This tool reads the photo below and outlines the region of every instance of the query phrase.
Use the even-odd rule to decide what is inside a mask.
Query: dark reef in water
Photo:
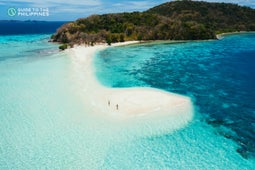
[[[98,74],[105,84],[115,87],[122,87],[145,86],[153,87],[184,95],[191,97],[195,105],[202,120],[214,128],[216,134],[224,137],[235,142],[238,145],[236,151],[245,159],[255,159],[255,105],[254,101],[255,97],[255,69],[254,65],[255,61],[255,33],[245,33],[228,36],[218,41],[196,42],[169,45],[165,44],[142,44],[135,47],[125,47],[105,50],[100,53],[100,67]],[[125,78],[117,79],[106,79],[109,77],[121,76]]]

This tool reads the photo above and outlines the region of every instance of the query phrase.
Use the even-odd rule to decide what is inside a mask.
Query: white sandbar
[[[153,130],[161,131],[163,130],[168,132],[177,129],[184,127],[188,122],[192,120],[193,114],[193,107],[190,98],[176,94],[152,88],[109,88],[100,84],[95,75],[95,69],[93,63],[93,57],[98,50],[102,50],[108,47],[107,45],[97,45],[92,47],[78,46],[71,49],[67,50],[69,54],[71,54],[73,65],[76,71],[75,74],[79,75],[82,80],[82,88],[85,95],[87,107],[90,107],[92,114],[97,114],[108,117],[116,122],[126,123],[141,128],[141,127],[150,129],[150,133],[153,134]],[[126,42],[122,43],[114,44],[114,46],[130,44],[135,42]]]

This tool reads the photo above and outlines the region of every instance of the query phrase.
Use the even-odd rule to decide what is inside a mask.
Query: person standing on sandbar
[[[117,103],[116,107],[117,111],[119,107]]]
[[[108,106],[110,106],[110,100],[108,100]]]

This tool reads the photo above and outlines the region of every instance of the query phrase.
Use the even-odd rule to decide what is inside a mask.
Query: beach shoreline
[[[216,33],[216,38],[219,40],[225,37],[225,36],[229,36],[239,34],[246,34],[255,33],[254,31],[240,31],[238,32],[228,32],[217,34]]]
[[[150,132],[152,128],[156,131],[172,131],[186,126],[193,118],[193,106],[190,98],[176,94],[153,88],[144,87],[124,88],[111,88],[103,86],[97,79],[95,75],[95,69],[93,63],[93,58],[98,51],[108,48],[109,46],[105,44],[98,45],[86,47],[84,46],[76,46],[66,51],[71,58],[72,64],[75,71],[74,74],[80,75],[78,80],[81,84],[82,91],[86,97],[83,98],[87,108],[89,105],[91,114],[105,117],[114,122],[119,122],[131,125],[131,126],[144,127],[150,126]],[[128,42],[118,43],[112,44],[112,47],[135,44],[139,43],[139,41],[130,41]]]

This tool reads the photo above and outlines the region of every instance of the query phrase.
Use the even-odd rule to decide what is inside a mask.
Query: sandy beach
[[[193,114],[193,107],[190,98],[176,94],[152,88],[109,88],[100,84],[95,75],[95,69],[93,65],[93,57],[97,51],[110,47],[106,45],[97,45],[92,47],[78,46],[67,50],[67,52],[70,56],[75,72],[78,76],[78,81],[82,82],[81,85],[82,90],[85,95],[84,100],[85,104],[90,107],[91,114],[107,117],[107,119],[117,123],[121,122],[121,124],[130,125],[133,127],[139,126],[139,128],[143,127],[145,128],[149,126],[150,134],[152,129],[156,131],[167,131],[167,132],[184,127],[188,122],[192,120]],[[132,41],[131,42],[117,43],[111,46],[118,46],[139,43],[136,41]]]

